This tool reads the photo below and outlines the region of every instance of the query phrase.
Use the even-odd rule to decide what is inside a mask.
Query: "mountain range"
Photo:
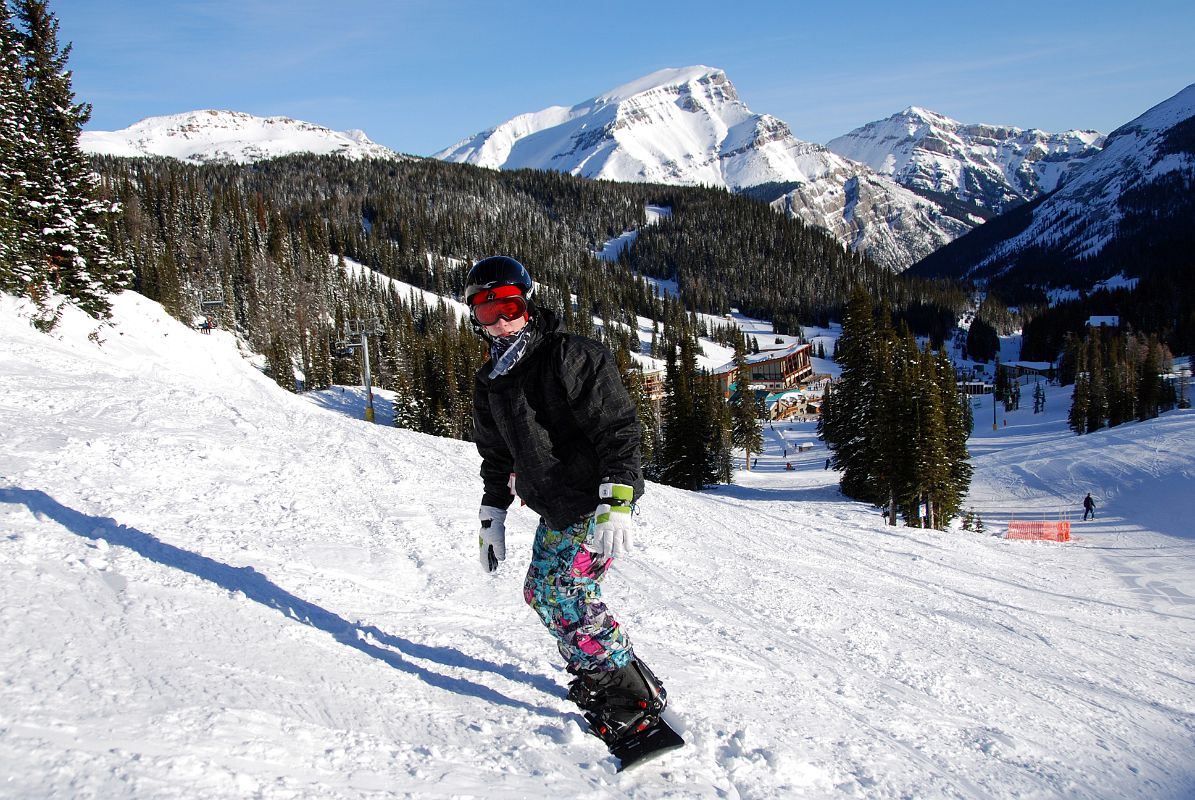
[[[537,168],[609,180],[721,187],[769,202],[781,212],[831,232],[844,245],[897,272],[917,263],[916,273],[1028,282],[1048,266],[1066,262],[1097,279],[1115,274],[1113,248],[1097,259],[1110,242],[1131,242],[1135,232],[1171,219],[1180,221],[1191,202],[1195,87],[1189,87],[1106,137],[1094,131],[1072,130],[1056,134],[1007,126],[964,124],[916,106],[838,137],[825,146],[798,140],[783,120],[749,110],[723,70],[703,66],[658,71],[573,106],[557,106],[516,117],[434,154],[436,158],[500,169]],[[248,162],[295,152],[340,153],[351,158],[401,158],[358,131],[340,132],[284,117],[261,118],[235,112],[201,111],[144,120],[120,132],[85,132],[81,143],[88,152],[128,156],[163,155],[195,162]],[[1080,285],[1086,276],[1051,275],[1051,285]]]
[[[700,66],[661,70],[570,107],[556,106],[513,118],[434,154],[444,160],[502,169],[532,168],[547,169],[596,179],[714,186],[753,194],[803,222],[828,230],[843,244],[897,272],[974,227],[981,219],[951,211],[945,204],[922,197],[865,166],[849,160],[820,145],[796,139],[785,121],[749,110],[722,69]]]
[[[913,271],[928,276],[964,277],[1007,286],[1073,287],[1084,288],[1117,275],[1133,278],[1149,273],[1185,268],[1195,247],[1195,199],[1195,88],[1193,84],[1107,135],[1102,150],[1090,158],[1056,191],[1000,217],[925,259]]]
[[[1105,136],[1093,130],[1072,130],[1056,134],[1039,130],[987,124],[964,124],[943,115],[914,106],[883,120],[872,122],[827,142],[827,149],[864,165],[912,190],[933,197],[947,196],[976,207],[974,212],[988,217],[1057,189],[1065,177],[1101,150]]]
[[[261,117],[234,111],[200,110],[179,114],[146,118],[127,128],[113,132],[83,132],[80,141],[81,149],[92,154],[125,157],[163,156],[193,163],[248,163],[296,153],[339,154],[349,158],[399,158],[397,153],[372,141],[360,130],[337,132],[321,126],[283,116]]]

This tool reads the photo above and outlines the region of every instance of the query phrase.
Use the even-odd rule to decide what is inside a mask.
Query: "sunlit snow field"
[[[359,388],[296,396],[281,391],[243,360],[228,333],[200,336],[130,292],[115,300],[116,324],[89,341],[95,323],[70,312],[52,337],[35,332],[12,299],[0,303],[0,797],[173,798],[589,797],[1180,798],[1195,796],[1195,545],[1188,516],[1195,476],[1195,415],[1186,411],[1077,438],[1064,428],[1069,391],[1050,386],[1046,413],[1013,412],[992,431],[990,404],[975,409],[973,507],[989,529],[982,534],[885,527],[877,510],[842,498],[811,424],[774,425],[755,471],[736,474],[736,484],[694,494],[650,484],[637,514],[639,551],[616,566],[605,596],[642,656],[663,679],[689,747],[623,775],[562,694],[566,676],[552,644],[521,595],[535,517],[525,508],[511,512],[508,561],[491,577],[476,564],[477,457],[471,445],[361,422]],[[998,536],[1011,517],[1055,519],[1068,514],[1075,523],[1069,544],[1006,541]],[[1100,504],[1095,522],[1078,522],[1088,490]]]

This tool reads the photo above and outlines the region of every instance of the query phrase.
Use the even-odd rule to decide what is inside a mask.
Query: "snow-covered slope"
[[[1124,213],[1121,204],[1127,194],[1177,173],[1186,175],[1188,184],[1195,179],[1195,151],[1189,129],[1195,116],[1195,83],[1109,134],[1102,151],[1074,174],[1061,189],[1034,210],[1032,222],[1025,231],[1002,246],[985,263],[1004,257],[1011,251],[1034,247],[1055,247],[1081,258],[1095,254],[1112,238]]]
[[[476,568],[477,457],[471,445],[378,426],[339,413],[353,388],[303,397],[285,394],[241,359],[229,334],[190,331],[134,293],[115,301],[115,326],[100,329],[70,309],[53,337],[32,330],[19,303],[0,297],[0,796],[136,798],[629,797],[1179,798],[1195,794],[1195,550],[1185,508],[1195,468],[1195,414],[1185,412],[1080,438],[1065,434],[1060,392],[1045,416],[1015,411],[1000,432],[978,432],[974,505],[995,530],[1010,515],[1052,515],[1092,489],[1100,500],[1099,520],[1079,526],[1070,546],[1011,542],[984,535],[884,527],[875,510],[841,499],[819,448],[798,455],[796,445],[814,438],[811,424],[769,428],[759,468],[730,486],[696,495],[651,484],[639,508],[639,553],[617,564],[605,596],[642,655],[663,678],[689,746],[622,776],[562,695],[567,676],[521,589],[535,518],[524,508],[512,509],[508,561],[491,577]]]
[[[888,118],[868,124],[827,142],[826,147],[839,155],[866,165],[906,187],[950,195],[964,202],[1000,212],[1011,206],[1057,189],[1065,175],[1097,154],[1105,138],[1097,132],[1073,130],[1056,134],[1001,125],[965,124],[928,110],[911,107]]]
[[[1069,286],[1088,289],[1096,281],[1120,274],[1133,279],[1146,270],[1185,269],[1185,263],[1173,255],[1188,251],[1195,205],[1190,188],[1195,184],[1195,83],[1109,134],[1101,151],[1071,173],[1062,187],[1033,206],[1014,210],[933,255],[916,269],[922,274],[1004,281],[1020,286],[1038,281],[1046,289]],[[1117,245],[1106,253],[1102,252],[1114,239]]]
[[[80,144],[84,151],[92,154],[128,157],[163,156],[196,163],[215,162],[247,163],[296,153],[339,154],[349,158],[398,158],[398,154],[373,142],[361,130],[338,132],[310,123],[279,116],[265,118],[234,111],[201,110],[180,114],[147,118],[125,129],[112,132],[87,131],[82,134]]]
[[[734,192],[766,184],[780,184],[778,207],[811,224],[830,230],[843,244],[867,254],[891,269],[900,270],[971,228],[976,222],[949,217],[939,205],[920,197],[881,176],[818,145],[795,139],[786,123],[770,115],[753,113],[742,101],[724,71],[704,66],[661,70],[570,107],[558,106],[519,116],[436,153],[435,158],[502,169],[537,168],[608,180],[726,187]]]

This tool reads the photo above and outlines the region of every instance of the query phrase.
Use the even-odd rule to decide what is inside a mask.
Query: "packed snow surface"
[[[0,297],[0,794],[14,798],[380,798],[384,797],[883,798],[1181,798],[1195,795],[1195,553],[1188,516],[1195,457],[1195,417],[1189,411],[1078,438],[1064,431],[1065,392],[1050,386],[1047,413],[1015,412],[991,431],[991,406],[977,408],[973,505],[989,530],[982,534],[885,527],[875,509],[842,498],[820,448],[794,454],[794,445],[815,440],[811,424],[765,427],[766,447],[754,472],[737,474],[738,484],[696,494],[650,484],[637,516],[640,549],[607,580],[606,598],[644,658],[662,678],[689,746],[623,775],[562,695],[566,677],[550,640],[522,599],[523,572],[536,519],[524,508],[510,514],[509,559],[493,577],[480,574],[476,558],[477,457],[471,445],[362,422],[360,390],[349,388],[300,397],[281,391],[244,361],[229,334],[192,332],[134,293],[116,299],[114,325],[103,327],[70,311],[52,336],[34,331],[17,302]],[[1071,544],[1008,541],[996,536],[1011,515],[1053,519],[1075,511],[1087,490],[1100,502],[1096,521],[1076,524]]]

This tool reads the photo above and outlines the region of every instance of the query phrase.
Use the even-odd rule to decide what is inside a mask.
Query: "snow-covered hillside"
[[[434,154],[435,158],[502,169],[533,168],[619,181],[716,186],[736,191],[766,184],[780,185],[785,196],[775,203],[780,210],[831,232],[841,242],[897,272],[971,229],[976,222],[950,217],[942,208],[859,164],[847,160],[819,145],[795,139],[786,123],[770,115],[751,112],[723,70],[700,66],[661,70],[570,107],[556,106],[516,117]]]
[[[863,163],[879,173],[892,178],[905,187],[950,195],[964,202],[1000,212],[1011,206],[1057,189],[1065,175],[1100,151],[1104,137],[1097,132],[1072,130],[1056,134],[1001,125],[965,124],[925,109],[911,107],[888,118],[867,124],[828,142],[825,147],[846,158]]]
[[[278,116],[265,118],[234,111],[201,110],[180,114],[147,118],[125,129],[111,132],[89,131],[82,134],[80,144],[83,151],[91,154],[130,157],[163,156],[196,163],[223,162],[246,163],[298,153],[339,154],[348,158],[399,158],[398,154],[373,142],[361,130],[338,132],[311,123]]]
[[[1026,224],[1012,235],[975,252],[964,277],[988,277],[1004,273],[1025,253],[1030,263],[1071,262],[1078,264],[1073,285],[1084,286],[1083,261],[1097,255],[1116,236],[1124,237],[1126,247],[1147,250],[1158,240],[1166,241],[1168,226],[1190,226],[1190,187],[1195,180],[1195,148],[1191,133],[1195,120],[1195,83],[1109,134],[1102,150],[1073,172],[1061,188],[1034,208]],[[1149,264],[1149,269],[1168,268],[1164,257],[1161,264]],[[1132,214],[1136,218],[1122,230],[1121,223]]]
[[[1047,415],[1016,411],[997,432],[978,424],[973,505],[996,531],[1010,515],[1054,515],[1092,490],[1101,504],[1096,522],[1077,524],[1070,545],[1012,542],[986,535],[884,527],[876,510],[843,500],[824,464],[810,424],[769,427],[759,468],[732,486],[695,494],[650,484],[639,511],[639,553],[617,564],[605,596],[639,650],[665,682],[689,747],[621,775],[599,741],[580,732],[578,713],[563,699],[564,673],[549,639],[522,600],[523,570],[535,521],[525,508],[511,511],[509,559],[492,578],[476,567],[477,457],[470,445],[361,422],[352,388],[298,397],[282,392],[243,360],[229,334],[192,332],[134,293],[115,301],[115,325],[101,328],[70,310],[52,337],[34,331],[17,301],[0,299],[0,796],[126,798],[634,797],[1180,798],[1195,795],[1195,549],[1185,508],[1195,471],[1195,414],[1187,412],[1077,438],[1064,433],[1062,391],[1051,389]]]

